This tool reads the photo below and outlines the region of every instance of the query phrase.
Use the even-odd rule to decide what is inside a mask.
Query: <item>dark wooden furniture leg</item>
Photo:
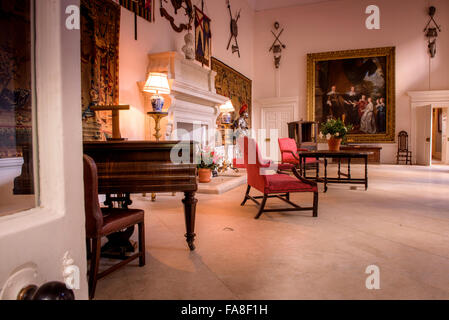
[[[317,156],[316,161],[317,161],[316,166],[316,178],[318,181],[319,177],[319,159]]]
[[[86,250],[87,260],[91,259],[92,249],[91,243],[91,239],[87,238],[86,239]]]
[[[138,224],[139,240],[139,255],[140,253],[139,260],[139,266],[141,267],[145,265],[145,233],[144,222]]]
[[[369,189],[368,188],[368,156],[365,156],[365,190]]]
[[[348,158],[348,179],[351,179],[351,166],[350,168],[351,164],[351,158]]]
[[[327,158],[324,158],[324,164],[325,168],[323,169],[325,169],[324,176],[324,192],[327,192],[328,189],[327,184],[327,166],[328,162]]]
[[[100,259],[101,247],[101,238],[96,238],[92,239],[93,246],[92,244],[93,249],[91,256],[90,268],[89,279],[89,299],[93,299],[95,293],[96,285],[98,278],[98,272]]]
[[[241,204],[241,206],[244,206],[249,198],[249,194],[251,189],[251,185],[250,187],[248,184],[247,189],[244,200],[243,201]]]
[[[196,236],[194,232],[195,222],[196,209],[196,205],[198,201],[195,197],[195,192],[185,192],[185,197],[182,201],[184,205],[185,216],[186,232],[185,236],[189,247],[191,251],[195,250],[194,240]]]
[[[338,178],[341,179],[341,158],[338,158]]]
[[[260,206],[259,211],[255,218],[255,219],[259,219],[263,212],[264,212],[264,208],[266,204],[268,197],[267,193],[266,195],[265,193],[262,201],[262,202]]]
[[[318,192],[314,192],[313,205],[313,217],[317,217],[318,215]]]

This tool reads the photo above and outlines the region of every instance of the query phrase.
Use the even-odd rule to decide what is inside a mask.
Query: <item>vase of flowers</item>
[[[218,168],[218,164],[221,158],[213,151],[212,151],[210,147],[206,147],[205,149],[200,152],[200,157],[199,162],[197,166],[198,170],[199,182],[202,183],[210,183],[212,175],[212,171],[216,170]]]
[[[346,126],[342,120],[338,119],[329,119],[327,122],[322,124],[320,130],[320,139],[326,138],[328,143],[329,151],[340,151],[341,142],[345,140],[348,133],[352,128],[350,125]]]

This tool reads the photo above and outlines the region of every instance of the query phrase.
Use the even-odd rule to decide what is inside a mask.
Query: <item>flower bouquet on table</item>
[[[347,135],[352,129],[351,125],[346,126],[342,120],[338,119],[331,119],[333,118],[327,120],[327,122],[321,124],[320,133],[320,138],[322,139],[325,137],[328,143],[329,149],[331,151],[339,151],[340,149],[341,142],[345,140]]]
[[[200,156],[199,161],[197,166],[198,170],[199,180],[200,183],[207,183],[211,181],[212,171],[216,171],[218,167],[222,157],[216,154],[216,152],[209,145],[200,151]]]

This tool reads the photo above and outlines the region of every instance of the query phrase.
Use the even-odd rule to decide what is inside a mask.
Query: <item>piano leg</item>
[[[191,251],[195,250],[194,240],[196,236],[194,232],[195,225],[196,205],[198,201],[195,197],[195,192],[185,192],[185,197],[182,201],[184,205],[185,218],[186,228],[186,235],[185,233],[186,240]]]

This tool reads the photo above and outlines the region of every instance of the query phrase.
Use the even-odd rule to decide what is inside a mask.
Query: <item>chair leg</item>
[[[268,194],[264,194],[264,197],[260,206],[259,211],[256,217],[255,218],[255,219],[259,219],[263,212],[264,212],[264,208],[267,200],[268,198]]]
[[[286,198],[289,202],[290,200],[290,193],[288,193],[290,192],[286,193]]]
[[[90,239],[86,237],[86,250],[87,260],[91,259],[92,250],[91,243],[91,239]]]
[[[101,238],[94,238],[92,239],[93,247],[92,245],[93,248],[91,256],[91,261],[89,277],[89,298],[93,300],[94,297],[97,281],[98,272],[100,259],[101,249]]]
[[[139,242],[139,254],[140,252],[139,261],[139,266],[141,267],[145,265],[145,234],[144,223],[142,220],[142,222],[138,224]]]
[[[244,200],[243,201],[241,204],[241,206],[244,206],[249,198],[249,193],[251,188],[252,187],[248,185],[247,188],[247,189]]]
[[[318,192],[314,192],[313,203],[313,217],[318,217]]]

